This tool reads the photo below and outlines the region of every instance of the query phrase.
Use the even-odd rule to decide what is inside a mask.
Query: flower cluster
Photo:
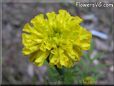
[[[92,37],[90,32],[85,29],[84,27],[80,26],[80,24],[82,21],[82,19],[80,17],[76,16],[71,16],[67,11],[63,10],[59,10],[59,13],[57,14],[54,12],[47,13],[45,17],[43,14],[40,14],[34,17],[29,23],[25,24],[22,35],[22,42],[24,46],[23,51],[24,55],[30,55],[30,61],[34,62],[36,65],[41,66],[42,66],[45,60],[48,60],[50,65],[55,65],[60,68],[63,66],[68,68],[73,66],[75,62],[79,62],[80,58],[82,54],[82,50],[88,50],[90,46],[90,42],[91,38]]]

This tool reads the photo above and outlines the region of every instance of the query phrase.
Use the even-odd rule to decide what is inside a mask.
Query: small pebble
[[[96,66],[97,64],[98,66],[99,62],[98,60],[94,60],[93,62]]]
[[[113,64],[110,68],[110,71],[113,72],[114,72],[114,68]]]

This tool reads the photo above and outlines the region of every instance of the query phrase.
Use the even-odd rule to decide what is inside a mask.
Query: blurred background
[[[50,66],[46,63],[43,67],[38,67],[34,65],[28,60],[28,56],[23,56],[22,53],[22,48],[21,37],[23,26],[32,19],[32,18],[40,13],[44,14],[48,12],[54,11],[57,13],[59,9],[64,9],[68,11],[71,15],[75,16],[79,16],[84,19],[84,22],[81,24],[90,31],[92,32],[93,36],[90,50],[86,52],[85,51],[82,57],[82,63],[76,64],[78,65],[69,71],[73,70],[74,75],[68,75],[66,72],[66,79],[65,83],[69,82],[69,83],[76,83],[77,79],[79,80],[82,75],[83,78],[87,76],[91,76],[96,79],[96,84],[114,84],[114,44],[113,38],[114,30],[114,7],[78,7],[73,3],[67,0],[68,1],[60,2],[48,2],[51,0],[47,0],[47,2],[41,2],[40,1],[34,2],[31,0],[19,0],[21,1],[15,0],[3,0],[2,5],[2,57],[2,84],[44,84],[56,83],[57,75],[58,75],[54,69],[49,67]],[[113,3],[113,0],[104,0],[104,3]],[[94,2],[98,2],[103,0],[94,0]],[[69,77],[70,79],[72,78],[71,82],[70,82]],[[89,2],[92,0],[86,0]]]

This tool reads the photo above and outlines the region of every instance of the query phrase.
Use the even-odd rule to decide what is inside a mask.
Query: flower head
[[[42,66],[45,60],[48,59],[50,64],[53,65],[55,65],[60,68],[60,67],[64,66],[65,67],[71,67],[75,64],[74,63],[79,61],[82,53],[82,50],[88,50],[90,46],[91,33],[81,26],[80,27],[80,22],[81,24],[82,20],[80,17],[76,16],[75,17],[70,15],[67,11],[63,10],[59,10],[59,12],[57,15],[55,12],[51,12],[46,14],[46,18],[43,14],[40,14],[34,17],[29,23],[25,24],[22,35],[22,42],[24,46],[23,51],[24,54],[26,55],[30,55],[30,60],[39,66]]]
[[[95,84],[95,79],[92,77],[88,77],[90,76],[86,77],[85,77],[83,81],[83,84],[88,85]]]

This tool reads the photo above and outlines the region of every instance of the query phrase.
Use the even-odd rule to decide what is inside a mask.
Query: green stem
[[[60,79],[63,83],[64,81],[64,69],[62,69],[58,68],[55,64],[55,69],[56,69],[60,76]],[[49,64],[49,57],[48,55],[47,61]]]
[[[55,68],[59,74],[60,75],[60,79],[62,82],[63,84],[64,80],[64,70],[59,68],[58,69],[56,65]]]

